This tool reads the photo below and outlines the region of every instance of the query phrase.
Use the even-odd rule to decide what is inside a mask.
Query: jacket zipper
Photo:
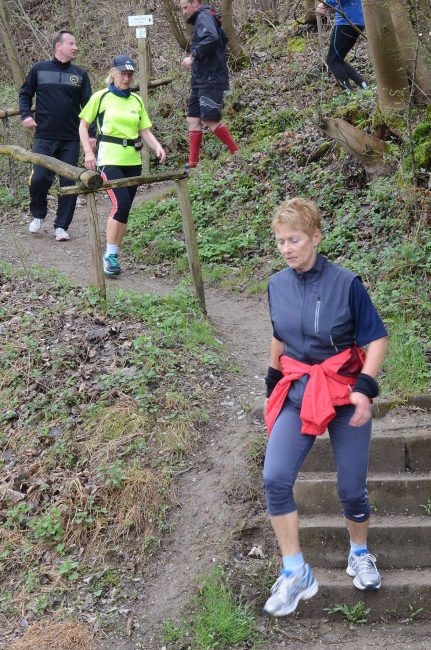
[[[318,333],[319,329],[319,325],[320,305],[320,299],[319,297],[316,304],[315,315],[315,333]]]

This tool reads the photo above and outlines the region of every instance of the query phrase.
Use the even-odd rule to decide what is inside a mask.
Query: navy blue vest
[[[269,281],[268,290],[270,314],[275,332],[283,340],[285,354],[299,361],[309,364],[319,363],[345,349],[353,346],[355,342],[355,325],[349,307],[349,296],[350,288],[356,274],[330,262],[324,257],[318,254],[315,265],[308,271],[300,273],[288,268],[272,276]]]

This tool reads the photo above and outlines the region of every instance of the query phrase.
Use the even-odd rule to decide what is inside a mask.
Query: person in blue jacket
[[[330,44],[327,57],[326,62],[330,70],[341,87],[346,90],[352,92],[351,80],[360,88],[366,88],[367,84],[364,78],[349,64],[344,60],[348,53],[354,46],[359,36],[358,30],[363,31],[365,23],[364,22],[361,0],[326,0],[326,4],[321,2],[316,8],[316,13],[323,15],[327,10],[327,5],[331,5],[335,10],[335,25],[331,35]],[[350,21],[350,24],[343,15],[337,10],[341,10]]]

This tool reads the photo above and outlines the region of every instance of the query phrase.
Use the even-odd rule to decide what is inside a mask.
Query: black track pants
[[[336,25],[331,35],[330,45],[326,61],[330,70],[340,86],[345,89],[352,90],[350,80],[360,87],[365,80],[352,66],[345,62],[345,58],[356,42],[359,36],[358,32],[351,25]],[[363,26],[357,25],[358,29],[363,30]]]
[[[43,219],[47,216],[47,195],[55,176],[55,172],[38,165],[33,165],[31,175],[29,180],[30,202],[30,210],[33,217]],[[42,138],[35,138],[33,152],[47,155],[74,166],[78,165],[80,142],[76,141],[53,140]],[[67,231],[72,220],[75,208],[77,195],[71,195],[69,196],[60,196],[58,200],[57,216],[54,222],[54,228],[60,227]],[[73,185],[74,181],[60,176],[60,187]]]

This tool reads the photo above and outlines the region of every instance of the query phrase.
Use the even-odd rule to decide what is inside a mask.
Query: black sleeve
[[[33,67],[27,77],[19,92],[19,110],[21,115],[21,119],[23,120],[29,117],[32,117],[31,106],[32,108],[33,98],[36,93],[37,87],[37,71],[36,73]]]
[[[81,93],[81,111],[85,106],[89,100],[92,95],[91,83],[88,75],[85,71],[83,78]],[[96,138],[96,131],[97,133],[96,125],[96,121],[93,121],[89,128],[88,132],[90,138]]]
[[[197,32],[197,44],[193,46],[193,53],[198,60],[207,56],[217,49],[220,39],[219,31],[214,18],[209,12],[203,11],[199,16],[195,28]]]

